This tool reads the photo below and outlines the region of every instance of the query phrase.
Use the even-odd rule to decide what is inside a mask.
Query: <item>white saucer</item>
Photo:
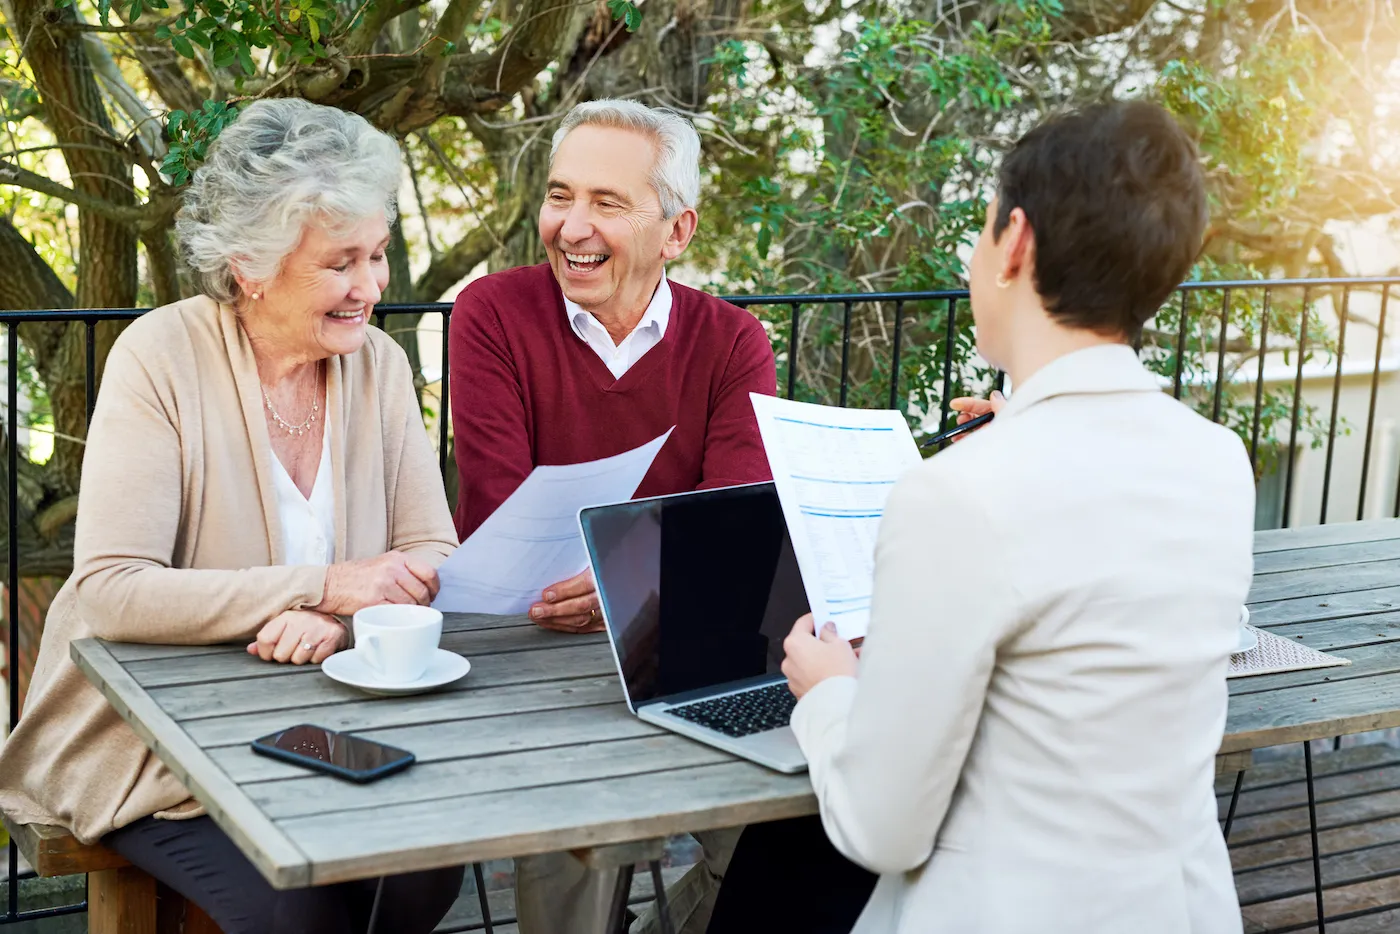
[[[470,670],[470,662],[458,654],[442,649],[437,649],[424,674],[415,681],[399,684],[386,684],[379,673],[370,668],[356,650],[352,649],[334,654],[323,662],[321,668],[328,677],[372,694],[387,696],[409,695],[423,692],[455,682],[465,676]]]
[[[1243,625],[1238,630],[1239,642],[1234,654],[1237,654],[1249,651],[1257,647],[1259,641],[1257,632],[1250,627]]]

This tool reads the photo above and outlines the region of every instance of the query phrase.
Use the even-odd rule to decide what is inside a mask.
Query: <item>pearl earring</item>
[[[1005,289],[1010,287],[1011,281],[1002,274],[998,274],[996,277],[996,285],[1000,288]]]
[[[253,292],[250,296],[252,300],[257,301],[261,300],[262,296],[260,292]]]

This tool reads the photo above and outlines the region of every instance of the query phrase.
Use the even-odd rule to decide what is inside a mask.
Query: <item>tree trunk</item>
[[[0,267],[6,271],[0,277],[0,309],[19,309],[72,308],[73,297],[54,272],[35,251],[32,246],[6,218],[0,216]]]
[[[405,235],[401,221],[393,225],[387,255],[390,268],[390,282],[381,299],[385,303],[408,303],[414,301],[414,290]],[[383,324],[385,331],[404,349],[412,369],[415,387],[420,399],[425,382],[422,373],[421,356],[417,336],[417,327],[421,318],[420,314],[399,313],[385,317]]]
[[[16,35],[23,40],[23,56],[33,74],[45,111],[47,124],[60,143],[71,146],[62,150],[74,188],[117,205],[135,205],[131,162],[113,130],[79,33],[49,27],[76,23],[73,7],[55,7],[39,0],[12,0]],[[137,291],[137,234],[133,228],[86,210],[80,211],[77,306],[98,308],[129,307],[135,303]],[[84,325],[71,324],[51,359],[36,361],[49,389],[56,432],[54,457],[50,465],[69,492],[77,491],[83,446],[79,440],[86,436],[86,353]],[[120,326],[106,322],[96,328],[96,381]]]

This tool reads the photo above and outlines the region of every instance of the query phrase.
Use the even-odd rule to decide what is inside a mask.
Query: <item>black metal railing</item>
[[[1163,388],[1215,421],[1233,420],[1259,476],[1270,450],[1276,450],[1268,475],[1283,484],[1279,526],[1288,527],[1296,519],[1293,489],[1300,437],[1310,433],[1312,446],[1325,449],[1319,522],[1331,520],[1334,455],[1339,431],[1351,431],[1340,415],[1348,325],[1356,293],[1376,294],[1379,302],[1374,351],[1370,356],[1369,387],[1355,519],[1365,514],[1390,292],[1400,277],[1209,281],[1182,284],[1155,321],[1137,348],[1163,378]],[[917,292],[730,296],[727,300],[756,312],[767,324],[779,363],[779,389],[788,399],[810,394],[846,406],[857,389],[864,401],[906,409],[922,431],[947,427],[954,415],[949,405],[957,392],[981,393],[1001,384],[1003,378],[968,353],[972,318],[966,290]],[[96,329],[99,323],[135,319],[147,309],[0,311],[0,325],[6,329],[6,431],[8,527],[8,620],[10,728],[14,727],[20,707],[18,667],[20,570],[19,477],[20,324],[80,322],[85,328],[85,402],[89,421],[96,397]],[[374,319],[381,329],[394,318],[413,315],[415,333],[435,316],[441,323],[441,370],[437,380],[436,436],[440,467],[446,474],[450,443],[449,304],[425,303],[378,307]],[[17,849],[9,846],[10,886],[0,925],[86,909],[84,904],[21,912]],[[824,325],[809,339],[837,361],[821,387],[803,381],[804,335],[814,320]],[[1305,372],[1310,362],[1315,373],[1333,381],[1325,418],[1304,403]],[[1266,393],[1266,364],[1272,354],[1292,367],[1292,387],[1285,400]],[[852,376],[856,345],[888,355],[888,375]],[[858,339],[853,330],[857,317],[874,313],[883,329],[879,345]],[[1392,514],[1400,518],[1400,472],[1397,468]],[[1330,307],[1332,322],[1322,316],[1319,304]],[[1286,427],[1287,443],[1275,436]]]

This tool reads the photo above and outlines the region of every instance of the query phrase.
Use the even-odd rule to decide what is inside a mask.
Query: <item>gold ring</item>
[[[590,622],[594,621],[597,617],[597,608],[590,608],[589,615],[589,620]]]

